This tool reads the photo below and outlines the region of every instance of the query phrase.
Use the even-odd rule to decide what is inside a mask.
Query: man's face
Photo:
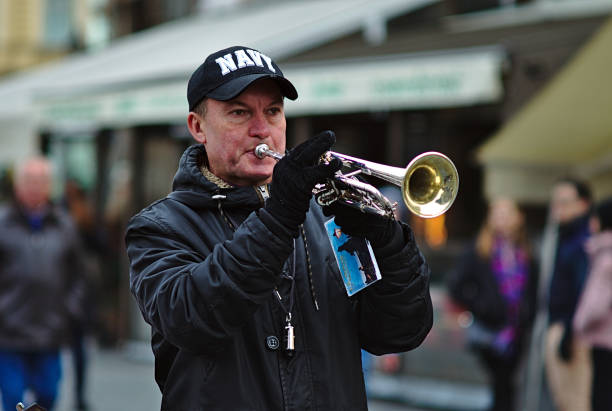
[[[33,159],[24,164],[17,173],[14,187],[16,198],[22,206],[28,210],[33,211],[39,210],[45,207],[48,203],[51,190],[51,171],[49,163],[42,159]]]
[[[569,222],[583,215],[588,211],[589,203],[583,199],[580,198],[576,189],[572,184],[566,183],[559,183],[553,189],[551,203],[551,214],[554,221],[561,224]]]
[[[270,79],[264,79],[255,82],[237,97],[228,101],[206,100],[206,114],[201,122],[202,141],[207,151],[210,171],[225,181],[237,186],[260,185],[270,182],[276,161],[268,157],[260,159],[255,156],[254,150],[257,145],[265,143],[274,151],[284,154],[286,139],[286,123],[282,95],[276,83]]]

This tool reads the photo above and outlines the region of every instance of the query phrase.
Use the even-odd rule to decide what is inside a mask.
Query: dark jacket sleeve
[[[498,287],[497,282],[491,270],[489,261],[480,257],[475,249],[475,245],[471,245],[465,252],[455,268],[449,275],[447,282],[450,297],[457,303],[461,305],[471,312],[478,321],[490,327],[496,328],[505,325],[507,320],[507,309]]]
[[[173,222],[145,214],[139,214],[131,220],[126,235],[127,250],[131,263],[130,286],[145,320],[155,329],[160,331],[170,343],[187,350],[200,353],[214,353],[224,348],[230,338],[237,333],[269,296],[277,280],[277,274],[291,250],[291,244],[283,242],[266,228],[253,212],[237,229],[231,240],[221,241],[224,237],[218,233],[201,234],[208,229],[200,226],[190,233],[178,233],[173,230]],[[202,255],[204,237],[209,237],[210,254]]]
[[[63,216],[62,222],[65,235],[63,239],[68,250],[65,258],[66,282],[64,301],[65,307],[68,314],[71,325],[78,324],[84,325],[86,321],[86,304],[92,303],[86,300],[87,282],[87,266],[85,260],[85,251],[81,242],[77,228],[74,222],[66,216]]]
[[[449,296],[455,303],[459,304],[470,311],[479,313],[487,309],[479,308],[481,299],[482,291],[481,281],[479,279],[479,272],[482,267],[478,267],[478,257],[473,247],[469,247],[463,254],[457,263],[456,267],[450,272],[446,280]]]
[[[431,329],[433,322],[432,304],[429,289],[429,268],[417,246],[410,228],[403,223],[391,243],[383,248],[374,250],[381,273],[382,279],[366,290],[360,298],[360,336],[363,348],[376,355],[410,350],[420,345]]]
[[[562,322],[568,330],[571,326],[574,314],[582,288],[583,283],[581,279],[585,277],[588,269],[588,257],[582,246],[574,248],[568,255],[559,256],[555,264],[555,268],[551,280],[549,295],[549,319],[551,323],[558,322]]]
[[[528,283],[523,300],[524,302],[521,308],[521,323],[523,327],[530,328],[534,322],[537,310],[538,296],[539,274],[537,262],[535,259],[531,258],[529,262],[529,270]]]

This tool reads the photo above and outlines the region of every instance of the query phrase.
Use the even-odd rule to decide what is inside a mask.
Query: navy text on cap
[[[263,78],[270,78],[276,81],[283,95],[292,100],[297,99],[297,91],[291,82],[285,78],[281,70],[271,58],[257,50],[240,46],[234,46],[216,52],[208,56],[204,62],[194,71],[189,80],[187,94],[190,112],[206,97],[212,98],[216,100],[225,101],[236,97],[247,87],[256,80]]]

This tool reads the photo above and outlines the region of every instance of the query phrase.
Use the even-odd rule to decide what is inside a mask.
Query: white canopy
[[[577,175],[591,182],[598,198],[612,194],[612,116],[610,112],[612,105],[612,84],[610,77],[612,62],[612,20],[609,20],[544,89],[497,133],[481,146],[476,154],[485,167],[485,191],[489,197],[506,194],[528,202],[547,202],[550,188],[555,179],[565,174]]]
[[[432,3],[437,0],[313,0],[301,1],[270,2],[262,5],[204,14],[170,22],[120,39],[101,51],[74,55],[56,63],[6,78],[0,82],[0,119],[22,114],[30,109],[33,102],[40,98],[66,96],[118,89],[151,83],[159,84],[171,80],[185,81],[191,72],[212,52],[230,45],[244,44],[263,51],[275,59],[282,59],[366,27],[373,22],[382,21]]]

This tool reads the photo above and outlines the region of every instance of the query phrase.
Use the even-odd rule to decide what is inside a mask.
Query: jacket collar
[[[10,203],[9,211],[12,215],[14,217],[14,221],[19,221],[23,224],[29,225],[29,218],[28,213],[16,200],[12,200],[11,205]],[[40,216],[43,225],[49,223],[53,224],[57,222],[59,218],[58,219],[57,211],[54,204],[50,202],[48,206],[43,210]]]
[[[260,208],[263,204],[263,198],[258,194],[256,187],[234,187],[212,174],[206,167],[206,152],[204,146],[200,144],[196,144],[187,148],[180,159],[179,166],[172,185],[172,192],[169,197],[195,208],[217,208],[220,202],[225,208],[236,207],[254,209]]]

